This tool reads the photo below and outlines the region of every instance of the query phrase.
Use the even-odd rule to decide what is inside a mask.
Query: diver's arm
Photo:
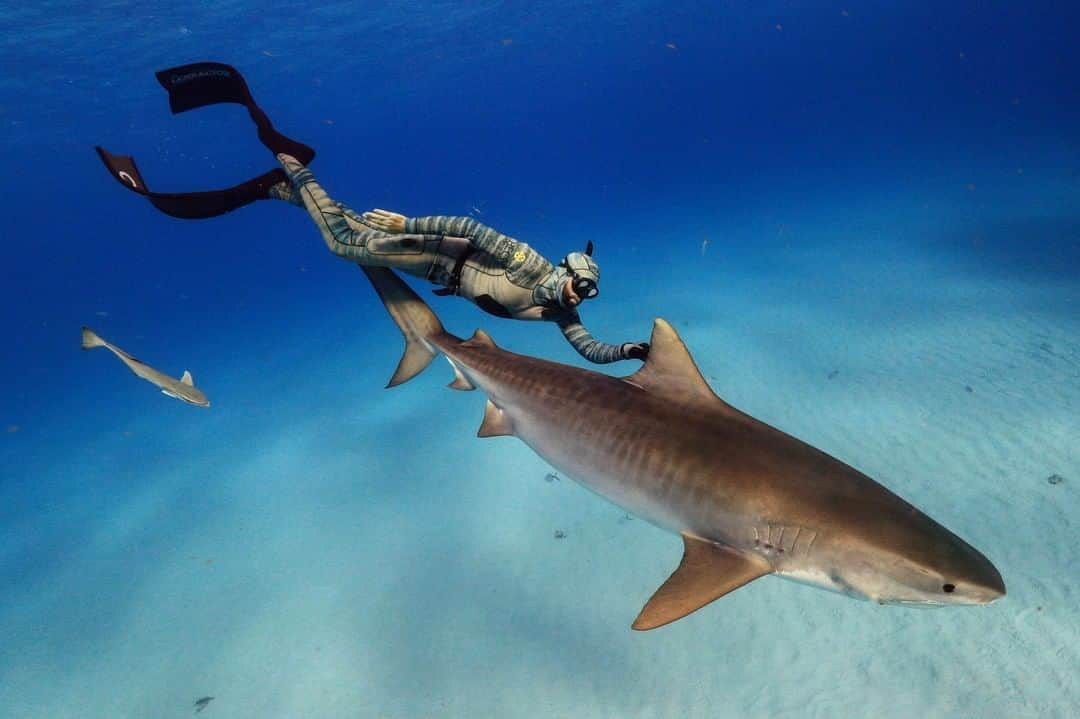
[[[649,347],[648,343],[626,343],[615,345],[602,342],[594,338],[582,324],[576,312],[572,312],[557,321],[559,328],[573,348],[586,359],[593,363],[602,364],[610,363],[626,359],[646,359]]]
[[[479,249],[492,254],[500,243],[510,246],[515,240],[467,216],[431,216],[408,218],[398,213],[379,209],[375,209],[362,214],[364,223],[390,233],[406,232],[418,234],[451,236],[468,238]]]

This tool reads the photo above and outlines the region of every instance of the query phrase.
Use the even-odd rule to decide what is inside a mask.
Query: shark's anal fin
[[[455,362],[447,358],[449,363],[453,369],[455,376],[454,380],[446,386],[453,389],[463,391],[471,391],[476,389],[475,385],[468,379]]]
[[[771,573],[771,567],[764,559],[741,553],[735,550],[683,534],[684,544],[684,555],[678,568],[654,594],[642,609],[632,626],[636,630],[647,630],[656,628],[677,620],[761,576]]]
[[[489,399],[486,403],[485,408],[483,421],[477,435],[478,437],[511,436],[514,434],[512,424],[508,416]]]
[[[189,370],[185,370],[181,378],[180,377],[180,382],[189,386],[194,386],[193,378]]]

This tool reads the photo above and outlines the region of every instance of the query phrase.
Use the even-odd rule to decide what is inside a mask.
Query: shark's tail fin
[[[408,285],[389,268],[361,266],[391,316],[404,336],[406,344],[405,352],[387,386],[393,387],[412,379],[426,368],[439,352],[432,339],[450,339],[439,319],[430,308]]]
[[[82,335],[81,349],[86,350],[105,346],[105,342],[95,333],[89,328],[85,326],[81,327]]]

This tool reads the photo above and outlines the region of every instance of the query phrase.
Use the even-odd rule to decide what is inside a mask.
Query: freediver
[[[258,130],[260,141],[275,154],[282,167],[225,190],[189,193],[151,193],[130,156],[113,155],[98,146],[98,154],[120,184],[147,197],[161,211],[180,218],[202,218],[220,215],[260,199],[282,199],[307,210],[331,252],[358,265],[391,267],[440,285],[435,294],[462,296],[489,313],[506,318],[555,322],[576,352],[593,363],[608,363],[626,359],[646,360],[650,348],[647,342],[604,343],[594,338],[583,325],[577,309],[581,302],[598,296],[599,267],[592,257],[592,242],[581,252],[569,252],[557,266],[528,245],[467,217],[437,216],[407,218],[401,214],[378,209],[359,214],[329,197],[306,166],[314,156],[314,150],[279,133],[253,99],[241,74],[230,66],[218,63],[196,63],[158,72],[157,79],[168,92],[174,114],[208,105],[229,102],[245,106]]]
[[[306,167],[288,154],[277,155],[288,179],[269,188],[268,195],[305,208],[318,228],[329,250],[338,256],[361,265],[390,267],[441,285],[436,294],[462,296],[495,316],[525,320],[543,320],[555,322],[573,348],[592,363],[608,363],[625,359],[646,359],[649,345],[644,342],[629,342],[614,346],[595,339],[583,325],[576,309],[582,301],[598,296],[599,267],[591,255],[591,241],[582,252],[571,252],[556,266],[526,244],[482,224],[471,217],[435,216],[409,218],[397,213],[379,209],[359,214],[330,198]]]

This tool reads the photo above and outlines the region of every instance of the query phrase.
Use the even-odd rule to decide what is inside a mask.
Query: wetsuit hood
[[[573,283],[575,291],[581,300],[591,299],[598,294],[599,266],[591,256],[592,243],[590,242],[585,252],[572,252],[566,255],[560,263],[558,269],[563,270],[562,279],[568,278]],[[564,303],[564,294],[560,291],[557,297],[560,306],[569,309]],[[560,283],[557,287],[561,290],[564,284]]]
[[[558,308],[566,310],[572,309],[565,304],[562,289],[565,283],[571,276],[569,270],[561,265],[552,269],[538,284],[534,289],[533,296],[537,305],[547,308]]]
[[[594,284],[598,284],[600,273],[599,266],[591,256],[584,252],[571,252],[565,256],[559,266],[565,268],[576,277],[581,277],[591,280]]]

